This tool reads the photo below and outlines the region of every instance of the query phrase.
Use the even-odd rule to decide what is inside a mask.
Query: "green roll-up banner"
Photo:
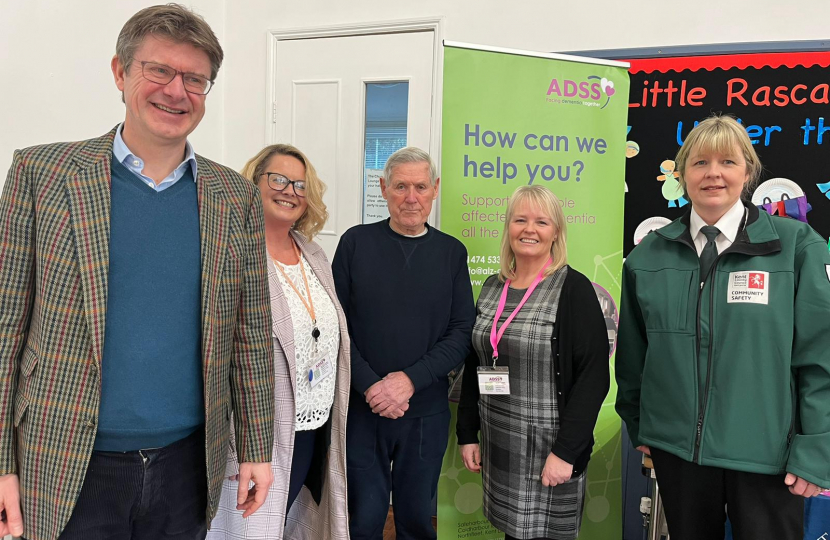
[[[593,280],[609,328],[609,341],[615,342],[622,260],[625,148],[629,83],[626,64],[555,55],[536,54],[446,43],[444,53],[441,209],[441,230],[462,240],[467,247],[470,276],[476,295],[488,275],[498,272],[500,245],[507,199],[519,185],[540,184],[550,188],[562,202],[568,225],[568,263]],[[596,442],[588,473],[588,483],[580,540],[607,540],[621,537],[620,419],[612,409],[616,393],[612,369],[612,388],[602,408],[595,431]],[[483,516],[480,476],[466,471],[458,453],[453,416],[450,439],[439,484],[438,539],[499,539],[503,537]],[[449,399],[458,398],[458,379]]]

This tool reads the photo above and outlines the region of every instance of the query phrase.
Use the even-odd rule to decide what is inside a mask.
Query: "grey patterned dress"
[[[481,395],[479,403],[481,426],[482,477],[485,515],[496,528],[518,539],[545,537],[560,540],[576,538],[580,528],[585,490],[585,473],[553,488],[541,485],[541,474],[559,428],[553,361],[552,333],[561,290],[568,270],[567,265],[541,282],[505,331],[499,344],[498,366],[509,366],[510,395]],[[473,331],[473,345],[481,365],[492,365],[491,328],[503,286],[497,279],[491,278],[485,283],[478,300],[478,315]],[[527,290],[515,290],[511,288],[508,292],[505,309],[500,319],[499,328],[521,300]]]

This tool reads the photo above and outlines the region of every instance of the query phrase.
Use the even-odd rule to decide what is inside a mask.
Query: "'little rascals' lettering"
[[[737,77],[726,81],[726,107],[732,107],[739,104],[745,106],[752,105],[762,107],[784,107],[791,104],[800,105],[810,102],[814,104],[830,104],[830,83],[815,84],[811,87],[805,84],[783,85],[763,85],[751,89],[747,80]],[[629,103],[630,108],[648,107],[655,108],[664,106],[670,108],[674,106],[685,107],[700,107],[705,105],[704,100],[707,96],[707,89],[699,86],[691,87],[683,78],[677,85],[674,80],[662,81],[644,81],[640,99]],[[558,81],[553,79],[548,95],[554,92],[561,96]],[[573,81],[565,81],[567,91],[575,92],[577,87]],[[631,98],[637,100],[637,94],[632,91]],[[566,97],[575,96],[575,93],[565,93]]]

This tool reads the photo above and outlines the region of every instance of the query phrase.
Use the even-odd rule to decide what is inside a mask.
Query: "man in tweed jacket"
[[[203,117],[206,96],[221,64],[223,51],[207,23],[182,6],[172,4],[140,10],[122,29],[111,68],[126,107],[126,121],[104,136],[82,142],[50,144],[16,151],[0,200],[0,474],[0,536],[11,533],[31,540],[74,539],[203,539],[219,499],[228,448],[230,420],[233,416],[240,467],[239,507],[249,516],[263,503],[272,479],[270,466],[273,437],[273,367],[261,200],[255,187],[234,172],[195,154],[186,139]]]

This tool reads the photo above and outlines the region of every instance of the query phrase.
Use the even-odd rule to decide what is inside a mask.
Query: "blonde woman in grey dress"
[[[458,411],[457,434],[464,465],[471,471],[482,473],[485,517],[509,539],[576,539],[581,523],[586,481],[585,471],[593,446],[593,431],[601,404],[609,389],[609,349],[604,319],[591,281],[567,264],[566,225],[560,204],[553,192],[541,186],[518,187],[508,203],[501,252],[501,272],[485,281],[477,303],[477,318],[473,333],[474,352],[466,361]]]

